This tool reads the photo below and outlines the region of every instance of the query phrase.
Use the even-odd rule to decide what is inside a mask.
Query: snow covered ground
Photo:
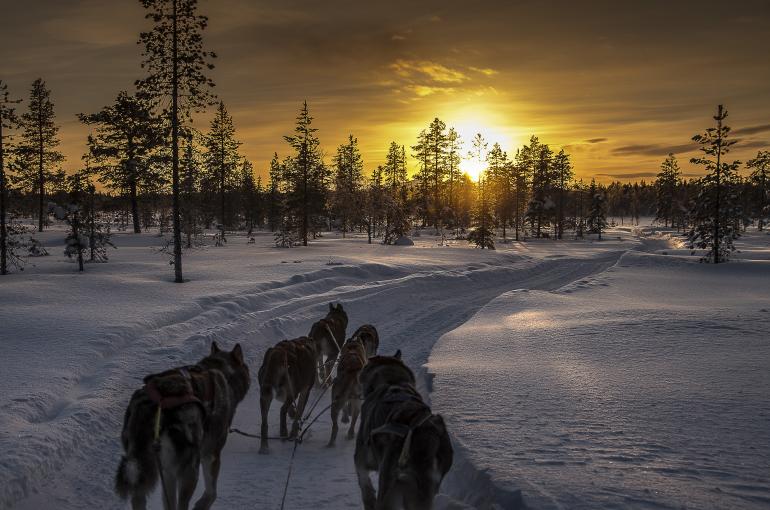
[[[441,338],[430,357],[429,369],[435,373],[433,403],[444,412],[455,438],[477,468],[487,470],[497,486],[522,489],[525,502],[533,508],[770,508],[770,261],[770,236],[753,232],[740,241],[736,261],[718,267],[702,264],[669,235],[651,235],[637,249],[626,252],[612,268],[552,291],[518,290],[503,294],[484,307],[471,320]]]
[[[598,417],[559,414],[562,406],[597,396],[574,386],[569,401],[557,402],[568,386],[544,369],[550,389],[532,375],[540,360],[571,356],[537,335],[550,335],[544,325],[574,319],[577,332],[592,322],[578,308],[572,316],[548,300],[573,299],[595,292],[607,310],[640,310],[639,299],[627,291],[632,282],[618,279],[629,263],[649,295],[648,304],[662,303],[671,288],[650,283],[658,271],[658,259],[667,261],[667,272],[692,288],[691,272],[713,269],[667,256],[642,253],[668,249],[668,239],[638,241],[628,229],[612,231],[604,242],[537,241],[499,245],[496,252],[474,250],[462,242],[440,247],[433,237],[421,236],[411,248],[370,245],[360,238],[323,237],[307,248],[276,249],[269,234],[258,235],[256,244],[247,244],[244,237],[232,236],[226,247],[197,250],[185,257],[185,285],[173,285],[167,259],[154,251],[162,241],[152,234],[118,234],[110,263],[87,265],[83,275],[61,254],[64,235],[54,230],[43,235],[51,256],[34,260],[36,267],[0,280],[0,476],[0,508],[37,509],[126,508],[112,493],[112,481],[120,453],[118,438],[125,404],[145,374],[200,360],[214,339],[227,348],[241,341],[254,378],[265,349],[279,340],[307,333],[312,322],[323,315],[329,301],[341,301],[350,315],[350,331],[367,322],[378,326],[385,354],[402,348],[406,361],[418,372],[422,393],[433,399],[434,409],[449,418],[458,453],[438,503],[439,508],[515,508],[521,495],[530,506],[572,506],[576,500],[592,507],[604,501],[613,508],[621,499],[591,500],[590,480],[570,475],[570,449],[550,455],[565,462],[562,466],[530,462],[550,459],[546,454],[523,453],[559,425],[567,431],[597,423]],[[766,364],[763,372],[739,371],[768,362],[757,336],[740,333],[741,344],[731,344],[717,335],[719,324],[736,327],[744,321],[728,320],[734,305],[753,319],[740,328],[769,331],[756,305],[742,306],[730,298],[702,331],[722,339],[706,359],[731,361],[730,352],[747,363],[721,366],[718,381],[741,380],[707,402],[704,395],[723,387],[698,379],[671,397],[670,403],[691,389],[690,397],[704,399],[698,407],[726,414],[731,427],[746,426],[729,439],[746,438],[761,420],[768,423]],[[360,508],[360,498],[352,463],[354,443],[341,440],[335,449],[326,449],[330,421],[325,415],[314,425],[311,437],[299,447],[286,508]],[[224,453],[217,508],[278,508],[292,445],[273,442],[270,456],[257,455],[256,441],[232,434]],[[610,395],[611,383],[642,388],[646,375],[658,378],[646,384],[659,384],[663,369],[623,372],[627,352],[597,342],[599,358],[570,366],[575,378],[597,379],[596,373],[579,369],[592,363],[611,368],[612,380],[600,387],[584,384],[581,388]],[[682,451],[750,459],[732,482],[763,498],[762,484],[741,477],[769,455],[767,433],[756,432],[751,450],[730,443],[715,449],[699,450],[701,426],[688,435]],[[681,341],[681,352],[691,352],[686,368],[702,361],[681,333],[691,331],[686,322],[707,308],[682,292],[672,321],[653,323]],[[618,313],[594,334],[606,344],[613,338],[650,334],[646,326]],[[237,412],[235,427],[255,432],[259,417],[256,382]],[[540,312],[532,296],[540,296],[550,322],[530,319],[531,329],[506,317],[519,311]],[[495,368],[517,360],[523,371],[500,380]],[[638,340],[630,352],[663,357],[658,342],[645,347]],[[544,351],[527,351],[515,341],[523,330]],[[727,272],[749,266],[743,279],[752,281],[758,261],[725,266]],[[567,323],[551,332],[563,340],[575,337]],[[423,367],[441,337],[431,365],[435,378]],[[758,300],[768,300],[759,283],[752,287]],[[545,496],[545,492],[559,496],[574,491],[574,501]],[[584,448],[607,448],[597,437]],[[452,356],[460,347],[467,348],[464,361]],[[455,377],[464,370],[474,376],[458,382]],[[596,484],[604,483],[605,470],[594,474]],[[674,371],[666,376],[677,381],[688,378]],[[668,475],[661,488],[678,487]],[[683,362],[674,357],[669,364],[678,371]],[[550,410],[541,398],[551,389]],[[618,480],[611,470],[606,471],[608,484]],[[486,378],[480,395],[478,381],[482,372]],[[526,421],[509,428],[511,417]],[[527,394],[518,385],[528,381],[531,388]],[[752,301],[750,294],[740,294],[741,303]],[[483,357],[495,351],[494,365]],[[663,501],[648,495],[639,502]],[[677,448],[660,438],[656,444]],[[605,418],[618,415],[604,408]],[[692,420],[701,424],[705,411]],[[270,426],[276,431],[276,412]],[[744,412],[753,405],[749,420]]]

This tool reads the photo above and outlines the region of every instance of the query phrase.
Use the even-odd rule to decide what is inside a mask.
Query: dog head
[[[368,363],[361,372],[360,380],[362,385],[363,393],[364,397],[384,385],[415,385],[415,377],[412,371],[401,361],[401,351],[399,350],[392,356],[374,356],[368,359]]]
[[[216,368],[222,372],[237,396],[239,401],[243,398],[248,390],[250,383],[250,374],[248,366],[245,362],[242,348],[239,343],[230,351],[222,350],[218,345],[216,341],[212,341],[210,353],[201,363],[212,368]]]

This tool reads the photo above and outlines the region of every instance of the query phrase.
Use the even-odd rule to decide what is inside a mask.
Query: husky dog
[[[379,338],[377,330],[373,325],[366,324],[359,327],[348,341],[359,339],[366,349],[366,355],[369,357],[376,356],[379,345]]]
[[[126,411],[121,439],[124,453],[117,472],[115,490],[123,499],[130,497],[133,510],[145,509],[147,496],[155,488],[160,473],[162,483],[164,508],[168,510],[187,510],[197,484],[199,467],[202,462],[205,490],[195,505],[195,510],[209,509],[214,502],[220,465],[220,454],[226,443],[230,426],[238,404],[247,393],[250,383],[249,371],[239,344],[230,352],[222,351],[213,341],[210,354],[196,365],[172,370],[145,377],[144,387],[134,392]]]
[[[361,386],[359,380],[360,373],[367,362],[367,354],[363,344],[359,339],[354,337],[348,340],[342,348],[337,373],[332,385],[332,403],[331,407],[332,429],[331,436],[328,444],[329,448],[334,445],[338,431],[338,415],[341,409],[343,412],[342,423],[347,423],[349,416],[351,423],[347,435],[348,439],[352,439],[360,409]]]
[[[271,403],[274,397],[283,403],[280,412],[280,436],[284,438],[295,438],[299,431],[299,422],[302,417],[310,392],[316,381],[316,343],[308,337],[301,337],[293,340],[284,340],[267,350],[258,373],[260,390],[261,428],[260,453],[268,453],[268,416]],[[288,432],[286,420],[287,414],[294,420],[290,436]]]
[[[370,358],[360,377],[364,398],[354,458],[355,465],[365,510],[430,510],[442,480],[452,465],[453,451],[443,419],[438,415],[433,415],[415,388],[415,379],[412,372],[401,360],[401,352],[397,351],[393,357],[377,356]],[[378,489],[376,494],[369,476],[369,471],[377,471],[379,475]]]
[[[334,305],[333,303],[329,303],[329,311],[326,317],[314,323],[308,336],[316,343],[317,361],[319,368],[319,377],[322,385],[327,385],[332,369],[332,365],[337,358],[341,347],[346,337],[346,330],[348,322],[348,317],[341,304]],[[323,360],[324,356],[326,356],[326,361]]]

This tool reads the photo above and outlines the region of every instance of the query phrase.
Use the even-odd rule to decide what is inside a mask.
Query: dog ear
[[[216,342],[217,341],[212,341],[210,355],[213,355],[221,351],[221,350]]]
[[[334,309],[334,304],[330,302],[329,305],[329,309],[330,311],[334,311],[335,307]]]
[[[400,349],[398,350],[397,350],[393,357],[399,360],[401,360],[402,356],[402,353]]]
[[[341,303],[338,303],[337,306],[337,310],[341,312],[344,311]]]
[[[231,352],[232,355],[235,360],[240,364],[244,364],[243,352],[240,343],[238,343]]]

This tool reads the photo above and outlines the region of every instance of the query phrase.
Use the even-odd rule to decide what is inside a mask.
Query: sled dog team
[[[363,324],[346,340],[348,317],[341,304],[330,304],[328,315],[313,324],[308,336],[281,341],[266,351],[258,375],[261,417],[260,453],[268,453],[268,415],[273,398],[280,403],[280,438],[295,439],[300,433],[306,406],[313,386],[331,386],[331,408],[332,430],[328,446],[334,446],[338,432],[338,417],[344,423],[350,422],[346,438],[356,438],[354,463],[365,510],[430,510],[443,478],[451,467],[453,451],[443,419],[433,413],[416,390],[414,373],[402,362],[400,350],[393,356],[378,356],[379,338],[375,326]],[[225,352],[213,341],[210,354],[195,365],[177,368],[144,377],[144,386],[133,393],[126,411],[121,438],[124,454],[118,467],[115,490],[123,499],[130,499],[133,510],[145,509],[147,497],[161,481],[164,510],[187,510],[198,483],[198,471],[202,467],[205,490],[194,506],[195,510],[210,509],[216,497],[221,456],[237,406],[248,392],[251,378],[240,344]],[[378,490],[374,489],[369,475],[372,470],[378,472]],[[290,433],[286,417],[292,420]],[[360,418],[357,437],[355,425]]]

